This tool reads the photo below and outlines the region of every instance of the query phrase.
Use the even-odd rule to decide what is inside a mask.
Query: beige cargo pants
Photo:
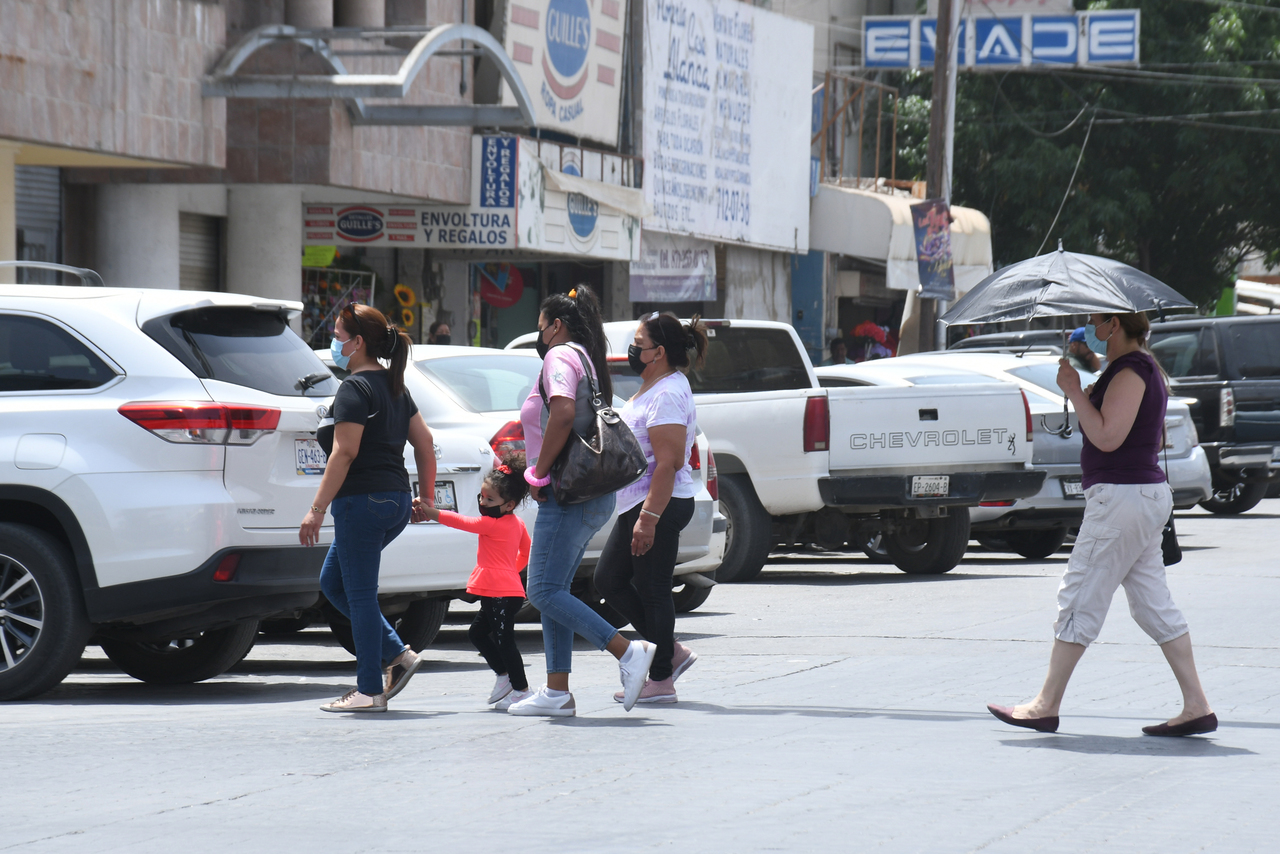
[[[1058,592],[1058,618],[1054,626],[1056,639],[1087,646],[1098,637],[1118,585],[1124,586],[1134,621],[1160,645],[1189,632],[1186,621],[1173,601],[1167,583],[1161,548],[1163,526],[1172,508],[1172,494],[1167,484],[1099,484],[1087,488],[1084,518]]]

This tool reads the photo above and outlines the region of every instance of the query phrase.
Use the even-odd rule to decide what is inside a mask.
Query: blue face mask
[[[1087,324],[1084,328],[1085,332],[1085,342],[1089,349],[1100,356],[1106,357],[1107,347],[1107,343],[1096,336],[1096,327],[1092,324]]]
[[[331,340],[330,350],[332,359],[337,368],[345,370],[349,366],[350,357],[342,354],[343,347],[346,342],[342,342],[335,338]]]

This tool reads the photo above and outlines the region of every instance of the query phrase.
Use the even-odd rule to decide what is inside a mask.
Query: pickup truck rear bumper
[[[1046,471],[1030,471],[968,472],[950,474],[949,495],[944,497],[912,498],[912,475],[831,476],[819,479],[819,491],[825,505],[836,507],[896,508],[922,506],[973,506],[981,502],[1025,498],[1038,493],[1046,476]]]
[[[1235,444],[1213,443],[1202,444],[1211,466],[1234,470],[1275,468],[1280,465],[1280,459],[1276,459],[1276,450],[1280,444],[1270,443]]]

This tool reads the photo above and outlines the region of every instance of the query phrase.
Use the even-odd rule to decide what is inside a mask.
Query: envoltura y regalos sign
[[[623,48],[627,7],[626,0],[511,0],[506,4],[505,47],[535,104],[537,126],[613,146],[617,144],[623,69]],[[509,87],[503,84],[503,104],[516,104]]]
[[[472,204],[468,205],[304,204],[303,246],[353,245],[465,250],[482,253],[500,250],[521,250],[629,261],[639,257],[640,220],[644,212],[641,191],[580,177],[580,172],[569,167],[554,174],[539,156],[538,141],[509,136],[473,136]]]
[[[1009,69],[1034,66],[1132,65],[1139,63],[1140,9],[1113,9],[1061,14],[1026,14],[1008,17],[962,17],[959,24],[957,65],[963,69]],[[937,19],[918,16],[867,17],[863,19],[863,62],[867,68],[931,68],[934,63]]]
[[[643,75],[645,198],[654,212],[643,221],[645,229],[789,251],[808,250],[810,154],[809,114],[811,107],[814,29],[811,25],[734,0],[645,0]]]

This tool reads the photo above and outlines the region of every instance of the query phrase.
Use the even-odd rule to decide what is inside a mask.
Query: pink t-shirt
[[[618,513],[622,513],[644,501],[649,491],[656,462],[648,432],[649,428],[666,425],[684,425],[685,431],[684,465],[676,472],[672,498],[693,498],[696,493],[689,461],[691,450],[696,437],[696,410],[690,386],[685,375],[678,371],[659,380],[643,394],[630,398],[618,413],[631,429],[645,455],[648,465],[647,473],[638,481],[618,491],[616,497]]]
[[[579,344],[570,344],[551,347],[544,361],[542,371],[544,389],[548,398],[563,397],[575,401],[574,430],[582,435],[590,430],[594,414],[590,399],[590,381],[584,372],[582,360],[575,351],[586,352]],[[525,439],[526,464],[532,468],[536,463],[541,450],[543,433],[548,415],[536,382],[519,412]],[[596,375],[592,366],[592,379]],[[592,365],[588,355],[587,364]]]

